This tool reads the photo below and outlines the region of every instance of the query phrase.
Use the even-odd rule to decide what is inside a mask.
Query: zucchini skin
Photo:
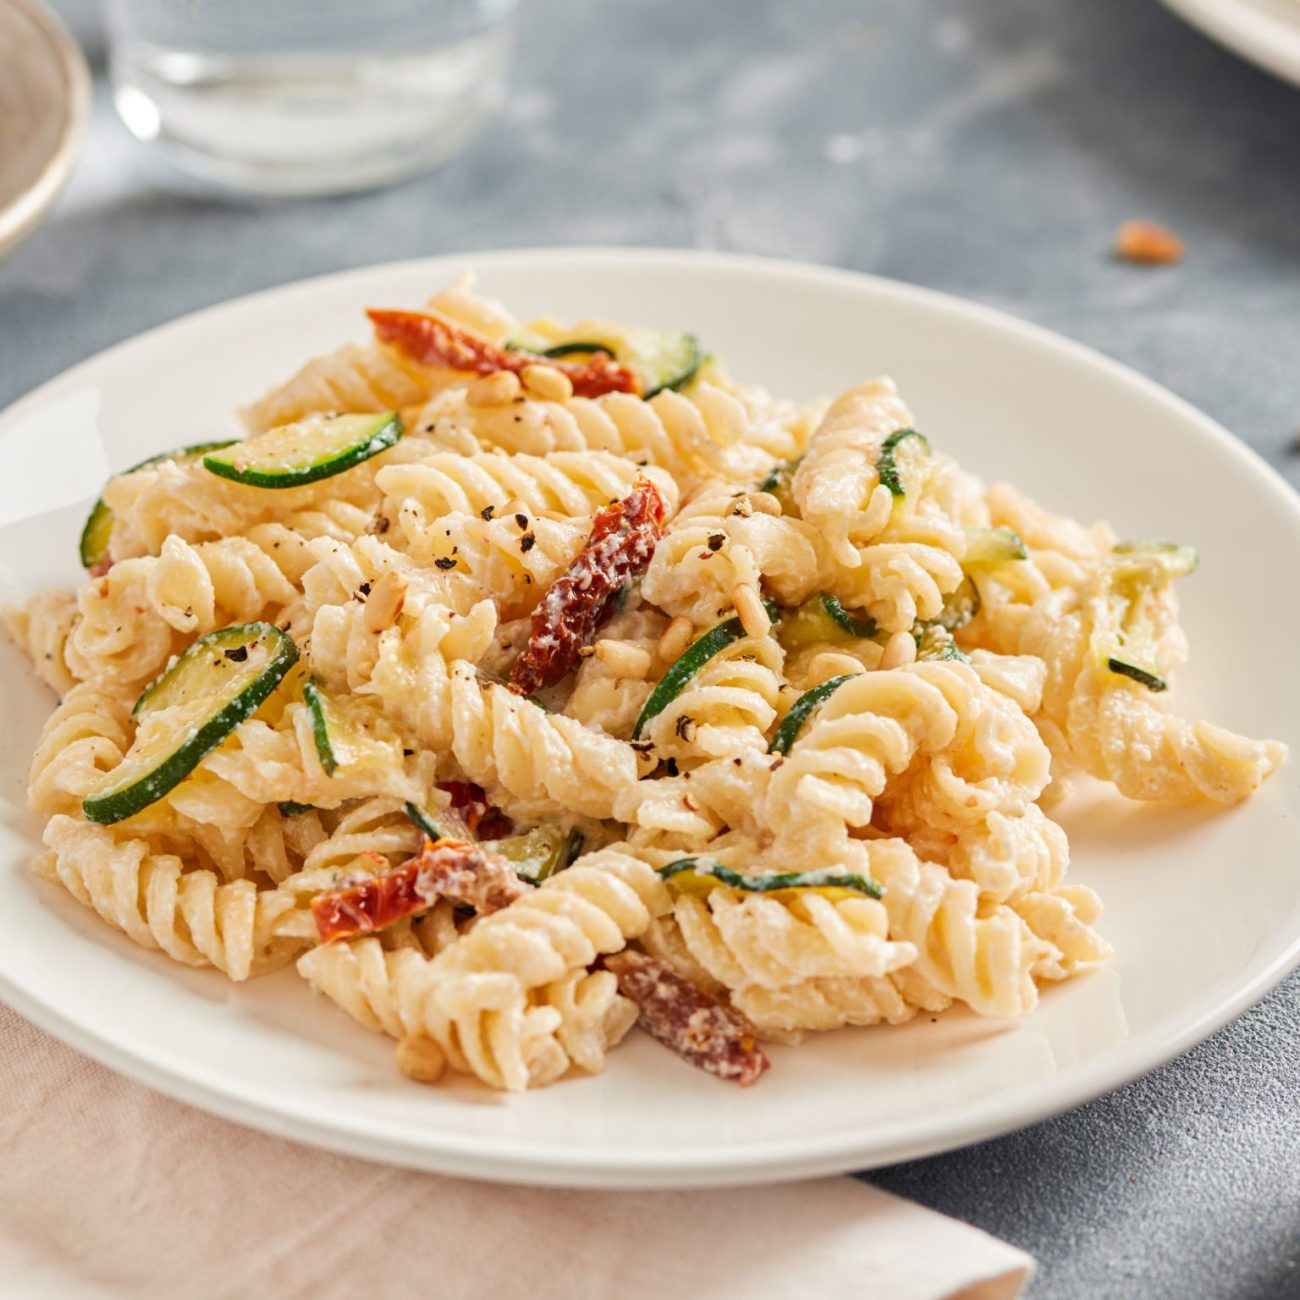
[[[821,597],[823,608],[839,628],[855,638],[870,639],[875,637],[878,629],[875,620],[869,616],[865,618],[859,617],[847,611],[836,597],[828,593],[823,593]]]
[[[710,862],[695,858],[683,858],[667,864],[658,869],[658,874],[666,881],[677,875],[688,872],[716,879],[719,883],[742,892],[772,892],[789,889],[841,888],[878,899],[883,896],[883,887],[875,880],[853,873],[839,873],[830,869],[757,876],[745,875],[716,862]]]
[[[728,646],[747,636],[738,615],[717,624],[697,638],[667,670],[646,701],[633,729],[632,739],[639,739],[646,725],[675,699],[706,663]],[[779,618],[778,608],[769,598],[763,602],[774,624]]]
[[[89,570],[109,559],[108,547],[114,518],[112,509],[104,502],[101,495],[92,508],[83,526],[79,541],[79,553],[82,565]],[[111,477],[121,478],[168,460],[187,463],[202,454],[216,451],[232,445],[237,439],[223,439],[204,442],[153,455]]]
[[[799,733],[813,712],[843,684],[857,675],[850,673],[830,678],[805,692],[795,701],[776,731],[768,748],[768,753],[787,754],[795,742]]]
[[[266,471],[253,468],[241,468],[215,455],[204,456],[203,463],[205,468],[216,475],[241,484],[269,490],[283,490],[320,481],[345,472],[395,445],[404,432],[402,421],[397,412],[390,412],[386,421],[364,439],[358,438],[357,442],[329,460],[297,467]]]
[[[109,825],[130,817],[164,797],[193,771],[201,761],[251,715],[272,692],[299,657],[296,645],[281,629],[270,624],[254,623],[209,634],[195,642],[155,684],[154,688],[181,669],[189,657],[208,648],[216,638],[236,632],[252,633],[244,641],[269,637],[277,647],[268,665],[242,692],[191,733],[161,762],[131,785],[97,795],[94,789],[83,798],[82,811],[89,821]]]
[[[917,438],[928,452],[930,445],[927,438],[916,429],[908,427],[893,431],[882,443],[877,464],[877,470],[880,483],[888,489],[894,497],[904,497],[906,492],[896,460],[896,449],[906,438]]]
[[[413,802],[405,802],[404,809],[407,816],[423,834],[436,841],[445,837],[445,831],[422,806]]]
[[[1168,683],[1163,676],[1139,665],[1128,662],[1112,655],[1106,660],[1106,665],[1110,672],[1127,677],[1155,693],[1168,690]]]
[[[330,738],[325,696],[316,681],[308,680],[303,686],[303,698],[311,714],[313,738],[318,758],[326,775],[332,776],[337,769],[339,763]]]

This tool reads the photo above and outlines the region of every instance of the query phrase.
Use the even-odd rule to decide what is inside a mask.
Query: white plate
[[[1161,0],[1164,4],[1218,43],[1283,79],[1300,87],[1300,0]]]
[[[10,0],[0,7],[0,149],[0,256],[15,246],[33,230],[70,175],[90,113],[90,80],[84,57],[57,19],[37,0]]]
[[[133,947],[56,889],[36,885],[23,869],[36,827],[20,806],[27,755],[49,701],[7,646],[0,667],[5,825],[0,828],[0,991],[19,1011],[99,1060],[177,1097],[275,1133],[385,1161],[503,1180],[601,1186],[695,1185],[765,1181],[879,1165],[958,1146],[1033,1122],[1117,1086],[1192,1045],[1262,995],[1300,954],[1300,765],[1292,762],[1253,803],[1226,813],[1154,811],[1102,796],[1069,809],[1077,878],[1102,891],[1116,957],[1105,971],[1048,992],[1037,1012],[1015,1025],[955,1014],[894,1029],[842,1032],[774,1053],[774,1070],[746,1093],[695,1072],[639,1035],[613,1055],[608,1072],[523,1096],[499,1097],[469,1085],[429,1090],[403,1080],[393,1068],[390,1045],[310,996],[291,970],[241,987]],[[870,373],[893,372],[933,441],[988,477],[1009,476],[1050,503],[1084,517],[1107,514],[1124,534],[1174,536],[1198,543],[1204,563],[1184,592],[1195,657],[1179,702],[1239,728],[1300,743],[1300,696],[1293,678],[1300,614],[1288,568],[1300,548],[1300,504],[1283,482],[1225,432],[1169,394],[1097,354],[991,311],[896,283],[798,265],[689,253],[557,250],[473,255],[362,270],[261,294],[168,325],[81,365],[0,416],[0,511],[34,516],[0,531],[0,562],[28,588],[75,576],[76,531],[103,472],[101,437],[112,468],[227,428],[227,411],[315,352],[364,330],[361,306],[414,303],[472,261],[486,288],[524,313],[607,314],[660,326],[690,325],[739,372],[800,396],[834,391]]]

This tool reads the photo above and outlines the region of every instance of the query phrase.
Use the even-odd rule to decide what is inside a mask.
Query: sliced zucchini
[[[906,427],[894,431],[881,444],[877,467],[879,481],[896,497],[906,496],[906,490],[897,461],[897,449],[902,442],[910,438],[917,438],[926,451],[930,451],[930,445],[924,435],[914,428]]]
[[[795,473],[803,458],[803,456],[774,468],[760,484],[758,490],[772,495],[779,501],[783,514],[798,518],[798,510],[792,494],[792,481]]]
[[[706,359],[694,335],[686,332],[596,327],[593,322],[579,325],[569,337],[562,337],[569,332],[539,321],[537,327],[523,331],[506,342],[507,349],[530,352],[545,358],[571,358],[603,351],[634,372],[640,381],[640,395],[647,400],[665,389],[680,389],[692,380]]]
[[[870,639],[876,635],[877,629],[875,622],[869,617],[860,617],[847,611],[836,597],[827,593],[822,593],[807,601],[783,621],[779,638],[786,649],[793,650],[816,644],[842,642],[847,638]]]
[[[270,624],[254,623],[213,632],[195,642],[141,697],[136,706],[137,732],[128,753],[83,799],[83,811],[89,820],[103,824],[115,824],[159,800],[189,775],[199,763],[257,709],[299,657],[296,646],[284,632]]]
[[[332,695],[326,692],[317,681],[309,679],[302,687],[303,699],[310,711],[313,737],[321,766],[327,775],[332,775],[340,768],[391,768],[402,764],[402,746],[390,727],[365,697]]]
[[[537,827],[524,834],[483,842],[484,846],[500,853],[509,860],[521,878],[533,883],[538,883],[570,865],[578,856],[585,841],[585,835],[577,828],[567,829],[557,826]],[[405,813],[423,833],[435,841],[444,838],[472,838],[465,827],[454,814],[432,814],[419,804],[409,802],[405,804]]]
[[[647,699],[633,729],[632,739],[639,739],[645,726],[675,699],[707,662],[727,647],[747,635],[738,617],[733,617],[716,625],[696,639],[668,669]],[[780,616],[776,604],[769,599],[763,602],[774,624]]]
[[[449,823],[445,825],[440,819],[421,805],[413,802],[405,802],[404,811],[408,817],[424,835],[435,841],[444,838],[469,838],[468,833],[463,827],[454,827]]]
[[[934,622],[947,631],[953,632],[969,623],[978,613],[981,607],[981,599],[975,583],[967,575],[955,590],[945,597],[944,604]]]
[[[484,842],[484,846],[502,854],[512,865],[519,876],[530,883],[537,884],[569,866],[577,857],[585,840],[584,834],[576,828],[569,829],[554,825],[535,828],[525,834]]]
[[[113,511],[101,497],[94,505],[83,527],[80,539],[80,559],[85,568],[95,568],[109,559],[109,546],[114,519]],[[179,465],[191,463],[207,453],[230,446],[234,440],[228,439],[205,442],[154,455],[130,467],[114,477],[124,477],[166,461],[171,461]]]
[[[1166,540],[1147,539],[1143,540],[1127,540],[1116,543],[1113,549],[1113,555],[1128,557],[1138,562],[1155,563],[1165,570],[1170,577],[1180,577],[1189,575],[1197,568],[1199,556],[1194,547]]]
[[[961,565],[968,571],[998,568],[1003,564],[1028,559],[1028,552],[1022,539],[1016,531],[1008,527],[969,529],[966,533],[966,551]]]
[[[790,891],[813,890],[835,901],[845,898],[864,895],[874,898],[883,897],[883,889],[877,881],[857,874],[827,869],[766,875],[748,875],[732,870],[719,863],[693,858],[683,858],[658,869],[660,876],[679,891],[705,895],[719,884],[743,892],[784,894]]]
[[[1155,668],[1128,661],[1117,656],[1110,656],[1107,660],[1107,666],[1110,671],[1128,677],[1154,692],[1162,692],[1168,689],[1168,682]]]
[[[769,753],[784,754],[788,753],[811,714],[837,689],[856,675],[850,673],[830,678],[800,695],[781,722],[769,746]]]
[[[1162,540],[1142,540],[1117,543],[1102,576],[1103,592],[1114,617],[1114,636],[1108,645],[1103,641],[1101,655],[1107,669],[1132,680],[1154,692],[1168,690],[1168,682],[1158,661],[1148,603],[1173,579],[1192,573],[1197,565],[1197,554],[1193,547]]]
[[[351,415],[313,414],[296,423],[275,428],[204,457],[203,464],[210,472],[243,484],[266,489],[287,489],[331,477],[352,468],[395,444],[404,430],[398,413],[391,411],[377,414]]]
[[[948,660],[969,663],[970,659],[954,640],[950,631],[937,622],[917,624],[912,633],[917,646],[917,661]]]

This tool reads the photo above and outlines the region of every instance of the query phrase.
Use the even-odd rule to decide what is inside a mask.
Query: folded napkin
[[[986,1234],[847,1178],[780,1186],[685,1192],[578,1192],[480,1184],[380,1166],[315,1150],[240,1127],[160,1096],[71,1050],[0,1005],[0,1294],[27,1300],[209,1300],[311,1297],[315,1300],[484,1297],[493,1300],[644,1300],[683,1297],[687,1300],[839,1300],[1001,1300],[1018,1294],[1033,1265],[1028,1256]]]

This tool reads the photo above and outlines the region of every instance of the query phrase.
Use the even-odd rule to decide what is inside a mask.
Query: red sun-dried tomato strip
[[[559,681],[571,670],[596,631],[613,614],[612,598],[626,583],[644,574],[660,538],[665,505],[656,487],[646,479],[639,479],[629,496],[598,511],[586,544],[567,570],[553,582],[532,614],[529,642],[513,666],[509,689],[527,695]]]
[[[471,782],[453,780],[438,784],[438,788],[450,796],[450,809],[465,827],[469,835],[481,840],[495,840],[510,836],[515,831],[514,823],[508,815],[491,804],[483,787]]]
[[[344,878],[338,887],[314,897],[311,908],[321,942],[371,933],[432,906],[445,896],[485,914],[502,908],[532,887],[520,879],[505,857],[483,846],[465,841],[444,839],[436,842],[426,837],[418,854],[396,868],[372,877]]]
[[[541,358],[531,353],[504,348],[439,317],[411,311],[368,309],[367,314],[380,341],[397,348],[418,365],[443,366],[480,375],[506,371],[519,373],[528,366],[543,364],[567,375],[577,396],[594,397],[613,392],[640,393],[641,387],[634,371],[615,362],[606,351],[596,352],[585,363],[553,358]]]
[[[758,1080],[770,1066],[770,1060],[758,1044],[754,1029],[742,1015],[727,1007],[661,961],[632,949],[604,958],[604,965],[616,975],[621,992],[639,1006],[639,1025],[656,1040],[692,1064],[720,1078],[748,1087]]]

